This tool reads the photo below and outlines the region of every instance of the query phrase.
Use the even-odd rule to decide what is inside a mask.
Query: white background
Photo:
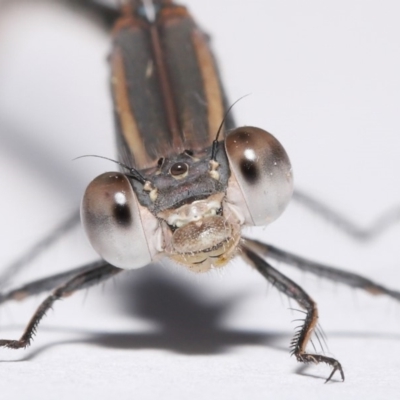
[[[328,338],[326,353],[338,358],[344,366],[347,381],[322,384],[330,371],[325,365],[300,368],[287,350],[299,313],[287,309],[295,306],[267,285],[261,276],[237,259],[223,271],[193,277],[178,267],[171,271],[157,265],[126,273],[109,283],[58,303],[46,318],[29,350],[0,350],[0,385],[2,398],[118,398],[152,399],[189,398],[196,399],[334,398],[363,399],[397,397],[400,389],[400,312],[398,304],[386,298],[377,298],[280,266],[281,270],[303,285],[320,306],[320,322]],[[400,132],[400,26],[398,22],[400,7],[397,1],[338,0],[334,1],[259,1],[187,0],[188,6],[203,28],[211,34],[230,100],[252,93],[233,108],[238,124],[260,126],[274,133],[288,150],[294,168],[296,185],[344,213],[359,225],[367,227],[386,210],[400,204],[399,170]],[[12,7],[0,9],[0,247],[0,263],[5,266],[77,208],[85,186],[95,175],[113,167],[94,158],[72,162],[71,158],[88,153],[114,157],[112,116],[108,90],[106,57],[110,43],[107,34],[81,14],[50,3],[14,1]],[[252,230],[251,235],[301,255],[367,275],[389,286],[400,289],[399,225],[392,227],[372,242],[359,243],[298,205],[292,204],[278,222],[265,229]],[[78,228],[36,261],[19,282],[85,263],[96,257]],[[37,297],[23,303],[3,305],[0,315],[0,337],[17,338],[42,297]]]

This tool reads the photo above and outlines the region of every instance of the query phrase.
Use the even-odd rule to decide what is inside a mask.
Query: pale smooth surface
[[[288,310],[291,305],[257,274],[238,260],[221,272],[194,277],[177,267],[171,271],[158,266],[127,272],[106,285],[57,303],[40,327],[32,347],[25,351],[0,350],[1,397],[5,399],[132,399],[286,399],[352,399],[397,398],[400,388],[400,305],[386,298],[377,298],[283,267],[279,268],[305,287],[319,304],[321,324],[328,338],[329,353],[340,359],[345,369],[346,383],[322,384],[330,370],[325,366],[300,367],[287,350],[299,313]],[[400,203],[399,171],[400,33],[398,1],[257,1],[187,0],[188,7],[211,36],[231,102],[247,93],[253,93],[233,108],[239,124],[257,125],[273,133],[286,148],[294,168],[295,184],[337,208],[362,226],[369,226],[383,211]],[[83,17],[57,6],[40,5],[33,1],[0,13],[0,97],[1,265],[6,265],[78,207],[85,186],[98,174],[112,168],[109,163],[94,159],[70,160],[86,153],[113,157],[112,119],[108,90],[106,57],[109,46],[108,37]],[[291,204],[282,217],[268,228],[251,231],[259,238],[307,257],[358,272],[400,289],[399,224],[372,242],[359,243],[296,204]],[[79,228],[44,255],[17,281],[21,282],[96,259]],[[17,338],[42,297],[36,297],[24,303],[2,306],[0,314],[0,336],[6,338]]]

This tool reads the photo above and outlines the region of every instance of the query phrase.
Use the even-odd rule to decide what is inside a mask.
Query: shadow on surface
[[[145,269],[124,273],[116,286],[115,313],[128,318],[139,318],[153,323],[157,327],[147,332],[92,332],[86,329],[43,326],[39,331],[71,333],[79,336],[68,340],[53,341],[37,348],[33,342],[33,350],[18,360],[2,361],[3,362],[19,362],[28,361],[55,347],[66,344],[86,344],[108,348],[132,350],[139,349],[158,349],[187,355],[212,355],[227,352],[231,347],[244,346],[265,346],[288,354],[288,347],[292,333],[289,327],[287,331],[269,331],[242,330],[224,327],[224,321],[246,294],[241,293],[224,297],[213,295],[207,296],[199,289],[205,285],[196,285],[183,279],[178,275],[166,273],[155,264]],[[368,338],[399,341],[400,334],[373,332],[360,332],[330,331],[327,336],[351,339]],[[307,365],[301,365],[295,368],[296,374],[325,381],[327,375],[314,375]],[[337,383],[342,381],[334,376],[331,382]],[[110,296],[104,296],[103,301],[110,302]]]
[[[34,348],[23,360],[31,359],[49,348],[65,343],[84,343],[111,348],[130,349],[161,349],[184,354],[216,354],[225,352],[228,347],[243,345],[264,345],[288,352],[288,346],[279,346],[279,341],[283,338],[289,343],[290,330],[285,333],[248,330],[240,330],[224,326],[224,322],[237,305],[246,294],[241,293],[227,298],[215,295],[205,298],[205,291],[200,292],[200,287],[204,286],[191,283],[175,274],[167,273],[154,264],[145,269],[124,273],[116,284],[117,295],[114,300],[113,313],[133,319],[138,318],[151,322],[156,328],[146,332],[114,332],[93,332],[73,328],[68,329],[45,326],[39,327],[38,334],[41,330],[69,332],[83,336],[72,340],[56,342],[35,349],[35,343],[31,344]],[[110,302],[110,296],[104,296],[102,301]]]
[[[326,383],[327,376],[322,375],[318,375],[310,373],[305,373],[308,369],[312,368],[313,364],[309,364],[305,365],[300,365],[300,366],[296,368],[295,372],[298,376],[299,375],[309,378],[313,378],[316,379],[323,380],[325,383],[330,384],[342,383],[343,381],[335,375],[327,382]],[[337,371],[336,374],[340,374]]]
[[[204,332],[192,333],[184,337],[181,335],[172,335],[167,332],[151,333],[120,333],[100,332],[92,333],[83,331],[84,337],[70,340],[57,341],[40,347],[35,349],[25,356],[17,360],[0,360],[0,362],[20,362],[32,360],[44,352],[60,345],[73,344],[84,344],[95,345],[108,348],[132,350],[137,349],[159,349],[189,355],[206,355],[221,354],[227,352],[227,348],[243,345],[261,345],[287,352],[286,348],[274,345],[283,338],[288,339],[286,333],[275,332],[271,333],[263,332],[242,331],[226,329],[215,329],[205,333]],[[53,329],[59,331],[61,329]]]
[[[146,332],[112,332],[92,332],[88,330],[61,328],[45,326],[39,328],[39,335],[41,330],[60,332],[82,335],[82,337],[66,341],[57,342],[34,349],[24,360],[30,359],[50,348],[65,343],[83,343],[111,348],[128,349],[162,349],[185,354],[216,354],[225,352],[227,348],[244,345],[264,345],[287,353],[292,332],[288,323],[288,330],[283,332],[273,332],[235,329],[224,326],[224,322],[244,297],[251,294],[237,293],[233,296],[216,296],[215,291],[207,297],[202,285],[198,285],[184,279],[178,274],[171,274],[156,265],[150,265],[144,269],[124,273],[116,283],[116,294],[111,300],[116,303],[112,308],[112,313],[131,319],[139,318],[152,323],[156,328]],[[356,332],[330,331],[327,337],[358,338],[380,338],[399,341],[400,335],[375,332]],[[110,296],[103,296],[98,300],[110,303]]]

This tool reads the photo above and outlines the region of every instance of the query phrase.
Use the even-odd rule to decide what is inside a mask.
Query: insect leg
[[[308,363],[312,362],[316,364],[321,363],[326,363],[332,367],[332,371],[325,382],[329,381],[337,370],[340,374],[343,381],[344,379],[344,373],[341,365],[339,361],[333,358],[322,355],[309,353],[306,351],[306,347],[317,324],[318,320],[318,312],[316,304],[313,300],[301,287],[278,271],[270,265],[257,254],[245,245],[242,248],[243,252],[242,255],[274,286],[280,291],[296,301],[306,312],[306,316],[303,324],[292,339],[291,345],[292,353],[299,362]]]
[[[245,244],[254,251],[265,257],[274,259],[295,267],[301,270],[312,273],[318,276],[356,288],[362,289],[374,295],[387,295],[397,300],[400,300],[400,292],[395,290],[389,289],[360,275],[337,268],[321,264],[298,256],[285,251],[273,246],[251,239],[245,239]]]
[[[51,290],[57,287],[57,286],[81,273],[103,266],[104,264],[103,259],[95,262],[64,272],[33,281],[13,289],[0,293],[0,304],[10,301],[20,301],[24,300],[28,297],[39,294],[43,292]]]
[[[120,16],[120,11],[116,8],[94,0],[62,0],[62,2],[73,8],[78,10],[87,11],[100,19],[106,29],[111,29],[115,22]]]
[[[103,24],[104,28],[109,29],[114,25],[114,23],[120,14],[119,10],[116,8],[94,0],[58,0],[58,3],[64,4],[68,7],[76,10],[82,12],[87,12],[98,17],[99,21]],[[0,4],[0,10],[4,11],[7,7],[14,6],[16,2],[15,0],[2,0]]]
[[[305,207],[319,216],[327,220],[339,229],[349,236],[361,241],[371,240],[377,237],[392,226],[398,224],[400,221],[400,208],[399,206],[391,208],[380,216],[370,227],[362,228],[352,221],[347,218],[343,215],[308,194],[298,190],[295,190],[293,194],[293,200]]]
[[[43,301],[34,314],[28,324],[23,334],[19,340],[0,340],[0,347],[5,347],[14,349],[23,348],[29,346],[40,322],[47,312],[53,305],[55,301],[69,296],[76,291],[90,287],[108,279],[122,271],[121,269],[114,267],[103,260],[99,265],[84,272],[80,273],[57,288]]]

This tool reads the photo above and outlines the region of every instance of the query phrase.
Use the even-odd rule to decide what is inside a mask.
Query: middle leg
[[[387,288],[382,285],[360,275],[334,267],[329,266],[318,263],[293,254],[278,248],[256,240],[246,238],[244,241],[245,245],[253,251],[265,257],[274,259],[295,267],[303,271],[308,272],[327,279],[355,288],[362,289],[373,295],[386,295],[400,301],[400,292],[392,289]]]

